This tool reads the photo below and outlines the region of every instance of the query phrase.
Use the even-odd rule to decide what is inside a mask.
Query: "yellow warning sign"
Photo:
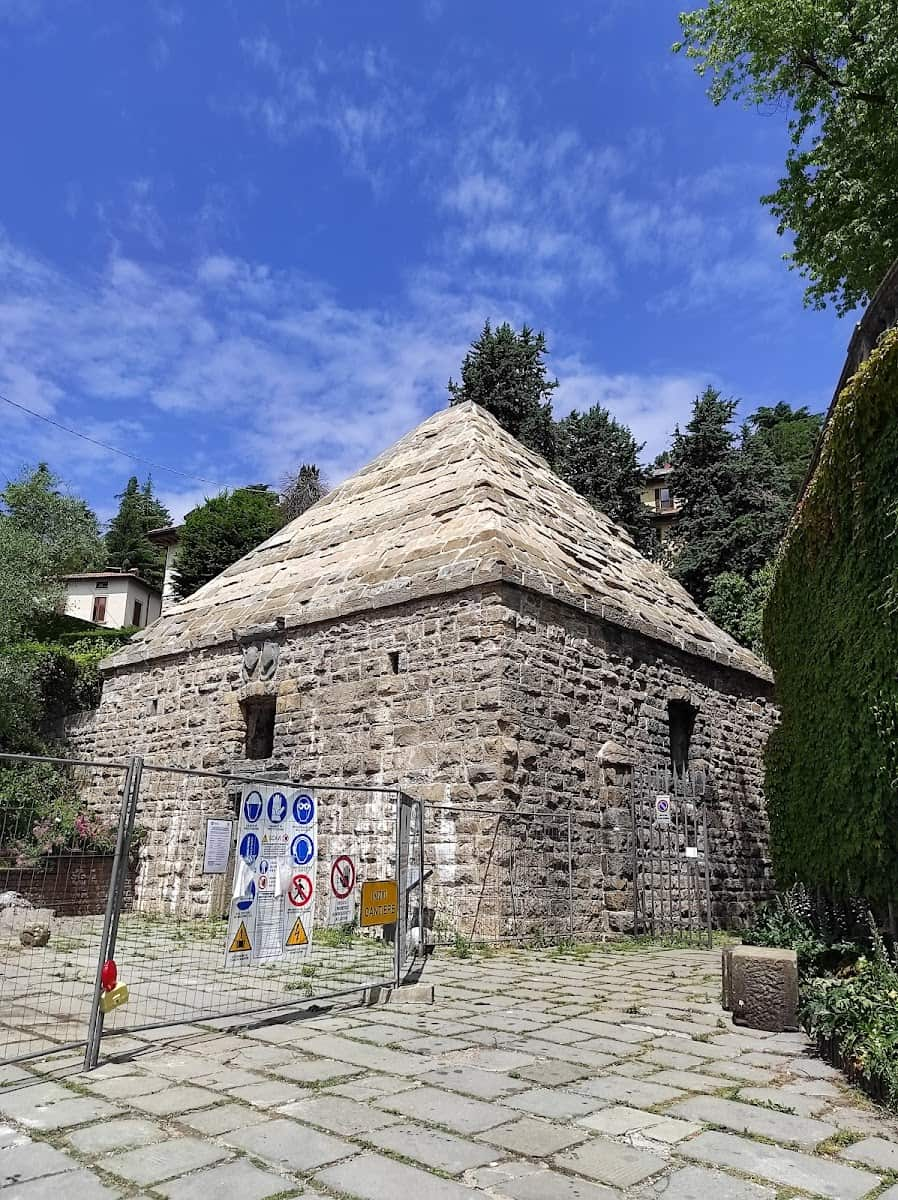
[[[297,917],[292,929],[285,943],[285,947],[299,947],[308,945],[308,939],[301,918]]]
[[[384,880],[380,881],[367,881],[362,884],[360,926],[367,927],[388,924],[396,921],[398,912],[398,888],[396,880]]]
[[[245,922],[241,921],[238,929],[229,949],[229,953],[239,953],[251,951],[251,943],[246,929]]]

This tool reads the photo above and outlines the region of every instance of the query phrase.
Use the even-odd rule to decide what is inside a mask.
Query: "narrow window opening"
[[[685,700],[669,700],[668,705],[668,713],[671,766],[675,774],[683,774],[689,770],[690,746],[695,724],[696,710]]]
[[[96,582],[95,589],[108,589],[108,581],[104,580]]]
[[[241,702],[245,725],[245,758],[250,759],[267,759],[273,755],[276,702],[275,697],[256,697]]]
[[[157,715],[159,710],[159,703],[158,698],[153,698],[151,702],[151,715]]]
[[[388,657],[391,670],[394,675],[399,673],[400,667],[400,655],[399,651],[388,651]]]

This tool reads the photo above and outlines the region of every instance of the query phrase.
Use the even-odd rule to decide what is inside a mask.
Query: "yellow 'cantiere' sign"
[[[364,881],[361,890],[361,909],[360,926],[367,927],[388,924],[397,920],[398,910],[398,888],[396,880]]]

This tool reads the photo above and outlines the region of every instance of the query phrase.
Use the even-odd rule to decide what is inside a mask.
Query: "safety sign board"
[[[228,953],[230,954],[251,952],[252,947],[246,927],[245,922],[241,921],[238,929],[230,945]]]
[[[671,800],[670,796],[666,794],[656,796],[654,804],[655,823],[659,825],[669,825],[671,821]]]
[[[243,787],[236,839],[237,848],[228,931],[225,947],[225,966],[232,967],[259,964],[310,953],[314,918],[314,900],[317,865],[317,797],[313,791],[255,783]],[[297,929],[297,917],[301,911],[302,919]]]
[[[294,874],[291,879],[287,893],[290,904],[298,908],[303,908],[309,905],[313,897],[314,887],[312,880],[305,874]]]
[[[337,926],[353,923],[355,918],[355,899],[356,869],[354,861],[349,855],[341,854],[333,862],[330,874],[330,895],[328,905],[327,926]]]
[[[286,938],[285,946],[289,948],[298,948],[308,945],[308,939],[301,917],[297,916],[292,929]]]
[[[365,927],[384,925],[396,921],[398,913],[398,886],[396,880],[385,880],[381,881],[367,881],[362,884],[361,895],[361,911],[360,926]]]

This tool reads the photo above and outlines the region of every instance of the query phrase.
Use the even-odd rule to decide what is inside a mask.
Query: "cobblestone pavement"
[[[370,1008],[341,1007],[251,1026],[233,1020],[108,1039],[102,1067],[86,1077],[74,1057],[0,1068],[0,1200],[93,1200],[116,1197],[234,1200],[337,1197],[361,1200],[582,1200],[779,1200],[808,1195],[850,1200],[868,1196],[898,1200],[898,1125],[812,1055],[803,1036],[738,1031],[719,1010],[719,960],[717,952],[602,950],[587,952],[521,952],[431,961],[425,976],[438,990],[434,1006],[393,1003]]]

